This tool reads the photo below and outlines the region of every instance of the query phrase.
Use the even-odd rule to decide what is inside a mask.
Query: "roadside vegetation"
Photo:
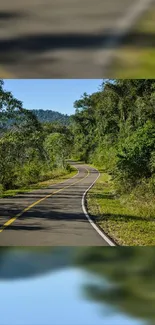
[[[57,183],[62,182],[76,175],[77,174],[77,170],[73,167],[68,168],[70,169],[58,169],[54,171],[51,174],[49,179],[45,181],[36,182],[36,183],[28,185],[24,187],[20,187],[13,189],[2,191],[0,193],[0,198],[9,197],[13,196],[17,194],[25,193],[34,191],[38,189],[44,188],[48,188],[47,187]]]
[[[125,79],[123,80],[110,80],[104,81],[100,91],[89,95],[84,93],[83,97],[75,102],[76,113],[72,117],[73,121],[74,139],[74,156],[80,160],[83,160],[88,163],[101,170],[101,176],[89,193],[87,197],[89,212],[95,217],[96,221],[104,230],[104,231],[120,245],[155,245],[155,201],[154,197],[155,193],[155,114],[154,110],[155,100],[155,81],[147,79],[135,80]]]
[[[72,134],[67,127],[58,123],[40,123],[34,113],[23,108],[22,102],[16,99],[11,92],[5,91],[4,86],[4,82],[0,79],[0,161],[0,196],[10,195],[42,186],[46,186],[47,184],[51,184],[52,180],[56,178],[70,177],[76,172],[66,161],[66,157],[68,157],[72,146]]]
[[[70,158],[90,164],[100,170],[101,176],[87,195],[88,210],[100,227],[119,245],[155,245],[155,112],[155,79],[118,79],[116,80],[104,80],[98,91],[89,95],[84,93],[82,97],[74,102],[75,114],[70,117],[70,124],[66,126],[60,122],[40,122],[32,111],[24,109],[21,102],[15,98],[11,93],[4,90],[4,82],[0,80],[0,196],[7,196],[34,190],[73,176],[77,171],[66,161]]]
[[[113,239],[116,244],[126,246],[134,246],[151,245],[155,245],[155,228],[154,224],[155,220],[155,204],[153,204],[144,200],[133,198],[132,195],[118,195],[117,190],[113,181],[108,173],[104,173],[102,172],[100,177],[96,184],[88,194],[87,198],[89,214],[93,216],[98,224],[104,231],[107,235]]]

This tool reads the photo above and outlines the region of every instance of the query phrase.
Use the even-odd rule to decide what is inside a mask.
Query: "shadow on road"
[[[99,75],[93,62],[89,68],[90,63],[88,58],[87,65],[85,61],[89,56],[95,55],[95,51],[98,50],[116,49],[115,43],[117,37],[112,33],[98,31],[100,32],[93,35],[85,33],[70,33],[62,34],[56,33],[38,34],[7,38],[0,39],[0,63],[9,69],[13,69],[17,74],[19,73],[21,77],[27,76],[32,78],[42,76],[55,77],[60,78],[66,76],[71,78],[76,77],[77,73],[80,73],[82,77],[94,74]],[[131,51],[135,50],[140,51],[145,49],[149,50],[155,47],[155,34],[133,33],[123,39],[119,45],[131,48]],[[112,43],[108,40],[113,39]],[[82,60],[82,65],[79,60]],[[77,68],[79,65],[78,72],[77,72]],[[69,57],[71,55],[71,62]],[[87,54],[89,49],[89,55]],[[69,67],[67,67],[69,63]],[[103,56],[104,58],[104,51]]]
[[[20,217],[17,218],[17,222],[21,221],[22,224],[24,220],[28,221],[29,219],[32,223],[30,224],[36,224],[32,222],[34,221],[37,222],[37,226],[38,224],[38,220],[41,219],[43,220],[41,221],[48,221],[46,220],[56,221],[60,220],[73,222],[78,221],[88,222],[87,219],[83,213],[77,213],[75,212],[71,213],[63,211],[58,211],[56,210],[60,207],[55,207],[55,209],[51,209],[51,210],[47,207],[44,207],[40,208],[32,209],[26,212]],[[4,217],[4,213],[3,215],[3,221],[0,222],[0,226],[2,226],[4,222],[10,219],[9,216],[9,212],[8,214],[6,213]],[[9,226],[5,229],[9,229],[11,227]],[[4,220],[5,217],[5,221]]]
[[[46,230],[49,228],[40,226],[34,225],[11,225],[6,228],[4,229],[8,231],[11,230],[17,230],[32,231],[38,231],[46,229]]]
[[[58,207],[55,207],[55,209],[49,209],[49,207],[45,207],[41,208],[39,207],[35,209],[31,209],[31,210],[26,212],[20,217],[11,225],[5,228],[5,231],[14,230],[41,231],[54,230],[54,231],[62,233],[62,230],[59,224],[52,223],[50,224],[45,222],[48,221],[54,221],[52,222],[58,221],[63,222],[65,226],[65,222],[76,222],[88,223],[88,221],[84,214],[82,212],[80,213],[70,213],[63,211],[57,211]],[[129,222],[133,220],[139,221],[146,220],[146,218],[139,217],[134,215],[108,214],[106,213],[102,215],[101,219],[102,221],[113,218],[117,224],[117,220],[122,222],[127,221]],[[4,223],[8,220],[9,216],[9,213],[4,216],[4,212],[3,215],[3,221],[0,222],[0,227],[2,227]],[[97,218],[96,216],[92,215],[90,215],[92,220],[95,222]],[[155,219],[153,218],[147,218],[148,221],[152,221]],[[77,223],[76,225],[76,231],[78,228]]]
[[[0,25],[1,23],[2,22],[7,24],[10,20],[13,24],[13,21],[18,19],[21,18],[25,17],[25,15],[22,11],[22,13],[11,11],[0,11]]]
[[[103,50],[101,57],[102,62],[102,54],[104,60],[104,49],[115,49],[117,42],[115,42],[118,35],[116,35],[118,22],[126,16],[128,11],[133,7],[134,12],[134,0],[97,1],[97,2],[85,0],[63,1],[47,1],[29,0],[22,4],[18,1],[14,0],[12,7],[9,0],[6,0],[0,11],[0,24],[3,28],[0,35],[0,62],[9,72],[21,77],[51,77],[62,78],[67,76],[71,78],[88,76],[89,77],[102,75],[101,67],[97,55],[96,50]],[[124,40],[125,45],[131,45],[133,49],[151,48],[155,46],[155,42],[154,33],[149,33],[135,32],[130,34],[130,37],[126,36]],[[109,42],[112,38],[113,42]]]
[[[0,55],[5,53],[9,56],[8,52],[9,50],[11,55],[25,51],[25,55],[30,54],[51,50],[55,50],[57,49],[61,50],[66,49],[87,49],[104,48],[104,43],[106,48],[111,47],[110,43],[106,43],[108,39],[111,38],[115,39],[115,34],[106,33],[102,33],[94,35],[86,34],[75,33],[61,34],[56,34],[52,33],[52,34],[28,35],[26,36],[7,39],[0,39]],[[132,45],[134,40],[135,48],[155,47],[155,34],[133,33],[128,37],[124,39],[125,45]]]

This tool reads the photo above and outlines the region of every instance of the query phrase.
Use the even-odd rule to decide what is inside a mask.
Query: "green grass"
[[[135,25],[133,29],[126,38],[126,40],[118,50],[116,50],[116,56],[111,67],[111,71],[112,77],[123,78],[154,78],[155,74],[155,48],[152,44],[154,38],[155,28],[154,24],[155,20],[155,6],[153,6],[149,11],[145,13],[138,23]]]
[[[55,184],[72,177],[77,174],[77,169],[76,169],[73,167],[71,167],[71,172],[67,172],[66,170],[58,170],[54,172],[53,171],[52,180],[51,178],[48,180],[36,183],[37,184],[32,184],[26,187],[23,187],[16,189],[7,190],[1,193],[0,194],[0,198],[8,197],[17,195],[18,194],[30,192],[36,190],[36,189],[45,188],[53,184]]]
[[[139,201],[134,199],[128,195],[123,195],[118,197],[116,194],[116,189],[110,175],[102,172],[100,177],[97,181],[92,189],[88,192],[87,199],[88,211],[91,215],[95,216],[96,223],[104,230],[104,232],[116,242],[116,244],[123,246],[138,246],[155,245],[155,201],[146,202],[139,200]]]

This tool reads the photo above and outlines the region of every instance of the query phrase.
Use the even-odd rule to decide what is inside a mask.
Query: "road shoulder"
[[[140,246],[155,245],[155,239],[154,235],[155,231],[155,226],[153,214],[155,213],[155,205],[151,211],[151,216],[150,213],[150,207],[143,202],[136,202],[128,195],[117,196],[117,190],[111,177],[108,173],[101,171],[100,176],[97,181],[94,185],[92,189],[88,192],[87,199],[87,206],[89,214],[94,216],[96,224],[117,244],[121,246]]]

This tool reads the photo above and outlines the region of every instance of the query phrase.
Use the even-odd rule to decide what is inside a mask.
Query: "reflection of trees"
[[[79,252],[78,257],[78,265],[92,273],[100,276],[101,278],[109,280],[109,287],[96,284],[86,286],[86,292],[88,297],[94,300],[117,308],[130,316],[141,319],[148,322],[150,324],[155,324],[155,253],[153,247],[139,247],[135,248],[129,247],[117,247],[113,248],[109,247],[101,248],[93,247],[95,248],[89,248]]]
[[[0,268],[3,263],[5,259],[6,255],[10,248],[11,247],[3,247],[5,248],[0,248]]]
[[[65,247],[61,248],[47,247],[39,247],[21,248],[10,247],[6,248],[0,248],[0,279],[7,279],[11,280],[15,279],[32,277],[42,275],[46,273],[59,270],[70,265],[71,254],[73,254],[73,250],[69,248]]]
[[[99,277],[104,280],[100,282],[91,283],[84,288],[88,298],[100,303],[107,304],[112,307],[116,307],[120,311],[132,317],[138,318],[148,322],[148,324],[154,325],[155,323],[155,264],[155,255],[153,247],[113,247],[102,247],[76,248],[72,247],[40,248],[13,248],[9,247],[0,249],[0,279],[9,278],[9,280],[16,278],[23,278],[35,276],[43,274],[47,272],[56,271],[64,267],[77,266]],[[13,259],[15,250],[20,252],[20,254],[15,254],[14,262],[10,261],[10,270],[4,269],[5,261],[10,251]],[[109,281],[109,286],[105,286],[105,279]],[[1,267],[3,265],[3,273]]]

